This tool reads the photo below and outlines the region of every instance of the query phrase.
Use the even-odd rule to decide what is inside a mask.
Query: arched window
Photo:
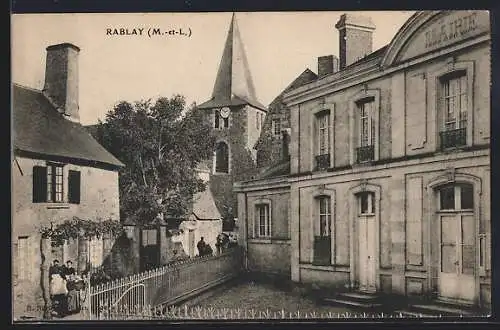
[[[229,150],[228,145],[224,142],[219,142],[216,147],[215,156],[216,157],[215,162],[215,172],[218,173],[228,173],[229,171]]]

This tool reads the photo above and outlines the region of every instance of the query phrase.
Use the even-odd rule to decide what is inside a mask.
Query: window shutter
[[[47,202],[47,168],[42,166],[33,166],[33,203]]]
[[[406,121],[408,142],[408,146],[413,150],[423,148],[427,138],[427,116],[426,93],[426,80],[425,75],[421,74],[409,77],[407,89],[409,91],[407,101],[407,108]]]
[[[80,193],[81,185],[80,172],[71,170],[69,171],[68,184],[69,187],[68,192],[68,197],[69,203],[78,204],[80,203]]]

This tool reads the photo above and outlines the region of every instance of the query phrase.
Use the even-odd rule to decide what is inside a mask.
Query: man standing
[[[204,240],[204,237],[201,237],[199,242],[197,244],[197,248],[199,252],[199,256],[204,256],[205,254],[205,248],[206,244]]]

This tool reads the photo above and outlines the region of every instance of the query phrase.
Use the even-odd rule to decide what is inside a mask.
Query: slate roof
[[[193,201],[193,213],[198,220],[217,220],[221,219],[221,215],[218,210],[216,206],[215,201],[208,185],[205,191],[195,194]]]
[[[41,91],[14,84],[12,90],[13,110],[13,147],[15,152],[22,151],[47,156],[55,156],[92,162],[98,164],[105,164],[120,167],[125,165],[121,162],[96,141],[82,125],[67,120],[58,112]]]
[[[260,173],[257,175],[256,180],[268,178],[270,178],[282,176],[287,176],[291,173],[290,168],[290,160],[286,160],[279,163],[270,166],[266,168]]]
[[[243,105],[248,104],[256,108],[266,111],[266,107],[257,99],[254,84],[250,72],[247,58],[234,13],[233,14],[223,52],[219,66],[212,94],[211,99],[199,105],[198,108],[209,108],[226,106]]]

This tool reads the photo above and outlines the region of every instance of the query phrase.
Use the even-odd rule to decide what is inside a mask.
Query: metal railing
[[[441,146],[442,149],[454,148],[455,147],[465,146],[467,142],[466,140],[467,134],[466,128],[460,128],[458,129],[448,130],[440,132]]]
[[[121,319],[120,315],[142,315],[145,309],[151,310],[161,305],[168,304],[189,295],[210,287],[212,284],[221,283],[238,275],[242,268],[242,250],[238,247],[230,249],[219,255],[193,258],[149,271],[94,286],[88,286],[87,293],[87,301],[84,305],[86,316],[90,319]]]
[[[374,146],[372,145],[368,145],[370,146],[364,146],[356,148],[357,162],[359,163],[374,160]]]
[[[321,170],[326,169],[330,167],[330,154],[324,154],[320,155],[317,155],[316,158],[316,169]]]

